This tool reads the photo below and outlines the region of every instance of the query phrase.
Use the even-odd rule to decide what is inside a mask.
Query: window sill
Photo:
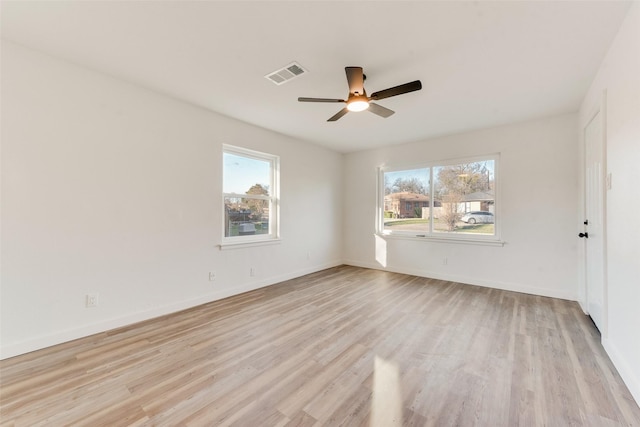
[[[264,246],[280,244],[282,240],[278,238],[276,239],[247,241],[239,242],[232,242],[222,243],[218,245],[221,250],[228,250],[239,249],[243,248]]]
[[[383,239],[402,240],[420,241],[444,243],[464,244],[473,245],[495,246],[502,247],[507,243],[501,240],[487,239],[476,239],[461,237],[442,237],[423,235],[404,235],[390,234],[376,233],[375,235]]]

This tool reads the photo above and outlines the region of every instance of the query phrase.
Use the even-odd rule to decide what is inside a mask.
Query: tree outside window
[[[484,192],[488,194],[491,190],[491,171],[494,161],[490,160],[487,161],[457,164],[448,166],[436,167],[434,172],[436,176],[434,183],[435,198],[441,200],[443,208],[441,219],[446,231],[453,232],[463,216],[468,211],[466,202],[471,202],[473,198],[467,197],[471,194]],[[483,205],[478,205],[478,211],[482,210]],[[489,203],[485,203],[484,207],[488,209]]]

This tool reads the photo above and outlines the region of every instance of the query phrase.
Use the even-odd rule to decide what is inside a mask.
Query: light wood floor
[[[135,425],[180,426],[230,425],[241,426],[381,426],[408,425],[459,426],[640,426],[640,411],[601,347],[598,332],[573,302],[390,273],[342,266],[174,314],[0,362],[0,419],[2,425],[46,426],[75,425],[98,426]]]

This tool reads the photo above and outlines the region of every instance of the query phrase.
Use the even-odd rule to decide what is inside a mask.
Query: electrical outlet
[[[98,293],[91,293],[86,295],[86,307],[88,308],[97,307],[99,302],[98,297]]]
[[[255,270],[252,266],[250,269],[250,277],[255,277]]]
[[[215,279],[215,273],[213,272],[209,272],[209,277],[208,275],[209,279],[207,280],[211,281],[214,281]]]
[[[443,258],[443,265],[447,265],[448,264],[448,260],[447,258]]]
[[[311,259],[311,255],[309,250],[307,253],[307,260],[310,260]]]

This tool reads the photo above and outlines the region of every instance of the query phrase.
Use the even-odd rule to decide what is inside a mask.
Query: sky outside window
[[[260,184],[265,188],[269,188],[270,176],[270,163],[267,161],[255,159],[224,152],[223,155],[223,193],[230,193],[245,194],[254,184]]]

